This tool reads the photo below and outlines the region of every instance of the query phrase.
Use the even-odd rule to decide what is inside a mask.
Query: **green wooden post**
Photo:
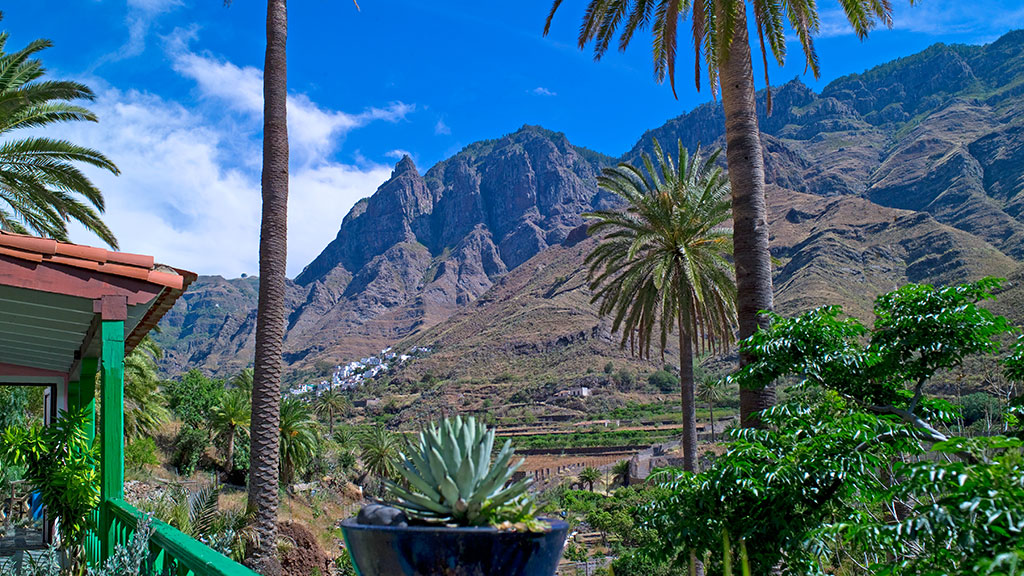
[[[76,401],[75,407],[80,408],[86,408],[89,412],[91,416],[86,429],[90,445],[95,437],[95,380],[98,369],[98,358],[82,358],[80,379],[77,383],[77,395],[71,397]],[[72,405],[69,398],[69,407]]]
[[[108,502],[112,499],[124,499],[124,380],[124,321],[103,319],[101,323],[101,417],[102,424],[101,449],[101,498],[100,533],[103,541],[102,556],[104,560],[113,554],[116,541],[114,529],[114,518]]]

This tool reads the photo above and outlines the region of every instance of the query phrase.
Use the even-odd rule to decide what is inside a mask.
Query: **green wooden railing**
[[[204,545],[164,522],[152,519],[153,532],[149,540],[150,560],[156,575],[191,576],[258,576],[255,572]],[[122,500],[112,499],[103,504],[111,519],[108,547],[112,548],[117,545],[127,546],[140,520],[145,515]],[[99,565],[103,556],[104,543],[99,534],[90,532],[86,541],[86,553],[89,564]],[[94,513],[95,526],[99,526],[100,515],[98,511]]]

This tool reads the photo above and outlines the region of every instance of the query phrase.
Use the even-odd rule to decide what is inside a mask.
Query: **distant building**
[[[579,386],[559,391],[555,394],[555,398],[565,398],[576,397],[583,398],[591,396],[591,391],[589,387],[583,386]]]

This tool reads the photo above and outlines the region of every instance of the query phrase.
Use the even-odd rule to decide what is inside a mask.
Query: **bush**
[[[186,423],[181,429],[175,443],[178,449],[175,460],[179,473],[185,476],[189,476],[195,472],[205,451],[210,445],[209,433],[205,430],[198,429]]]
[[[968,394],[961,399],[962,415],[964,426],[969,426],[974,423],[987,417],[991,419],[997,419],[1002,412],[1002,403],[999,398],[983,392]]]
[[[179,381],[173,381],[168,384],[165,391],[170,408],[187,424],[195,428],[203,427],[208,421],[212,409],[220,403],[225,391],[225,381],[207,378],[194,368],[185,374]]]
[[[621,389],[626,390],[633,388],[636,382],[636,376],[630,371],[625,368],[621,369],[615,374],[614,379],[616,383]]]
[[[671,392],[677,390],[679,385],[679,378],[674,374],[665,370],[661,370],[654,372],[648,376],[648,384],[662,392]]]
[[[612,374],[614,370],[614,366],[613,362],[609,361],[604,365],[604,366],[603,370],[605,374]]]
[[[160,464],[157,454],[157,447],[155,441],[149,437],[143,437],[126,444],[125,449],[125,463],[128,468],[137,470],[149,466],[156,466]]]

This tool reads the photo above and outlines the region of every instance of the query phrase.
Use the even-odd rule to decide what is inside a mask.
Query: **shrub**
[[[1002,412],[1002,402],[996,397],[984,392],[977,392],[965,396],[961,399],[962,415],[964,426],[968,426],[980,420],[987,418],[997,420]]]
[[[203,427],[208,421],[213,408],[219,404],[225,392],[225,381],[207,378],[197,370],[193,369],[182,376],[180,380],[168,383],[165,390],[169,406],[182,421],[196,428]]]
[[[175,462],[181,474],[187,476],[193,474],[197,468],[205,451],[210,445],[210,439],[208,431],[199,429],[185,423],[181,429],[176,440],[177,452]]]
[[[674,374],[665,370],[661,370],[654,372],[648,376],[648,384],[662,392],[671,392],[677,390],[679,385],[679,378]]]
[[[614,366],[613,362],[609,361],[604,365],[604,366],[603,370],[605,374],[612,374],[614,370]]]
[[[635,374],[625,368],[621,369],[615,374],[614,379],[617,385],[622,389],[627,390],[632,388],[635,386],[636,380]]]
[[[128,468],[137,470],[149,466],[155,466],[160,464],[157,454],[157,447],[155,441],[149,437],[142,437],[126,444],[125,449],[125,463]]]

